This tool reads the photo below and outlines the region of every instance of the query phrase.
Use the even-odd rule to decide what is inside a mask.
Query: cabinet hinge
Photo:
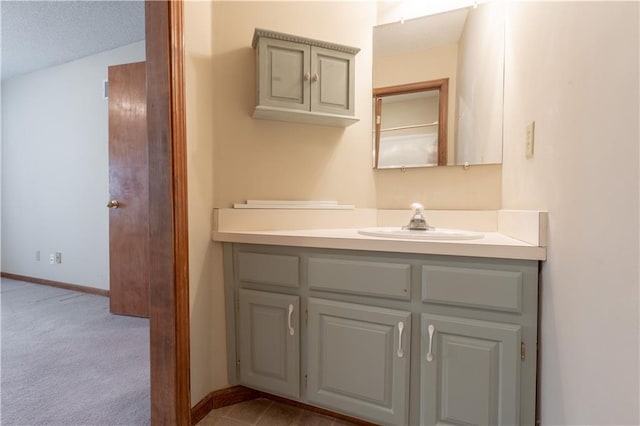
[[[305,309],[305,325],[308,325],[308,309]]]
[[[236,372],[239,377],[240,371],[240,361],[239,358],[236,362]]]
[[[526,352],[525,343],[523,342],[521,342],[521,359],[524,360],[525,360],[526,356]]]
[[[308,377],[305,373],[304,378],[304,386],[305,390],[307,387]]]

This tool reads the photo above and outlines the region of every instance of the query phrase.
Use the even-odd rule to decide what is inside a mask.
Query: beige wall
[[[407,208],[412,201],[421,201],[430,209],[494,209],[500,206],[500,166],[478,166],[464,172],[461,167],[380,171],[372,171],[371,144],[372,71],[371,46],[372,28],[376,20],[376,7],[374,2],[247,2],[243,1],[215,2],[185,1],[186,94],[189,183],[191,339],[191,376],[192,404],[198,403],[208,392],[227,386],[222,272],[220,246],[210,242],[212,209],[251,199],[319,199],[334,200],[361,208]],[[345,129],[251,119],[255,98],[254,52],[251,46],[253,31],[257,27],[355,46],[363,49],[356,57],[356,115],[361,121]]]
[[[541,407],[543,424],[638,424],[638,112],[638,3],[592,3],[514,2],[508,15],[504,166],[476,166],[465,172],[453,167],[416,170],[371,172],[370,167],[370,104],[367,84],[371,85],[369,29],[374,13],[367,3],[336,4],[332,3],[199,3],[188,1],[185,6],[189,170],[192,351],[192,400],[197,403],[208,391],[227,386],[220,255],[209,242],[211,208],[250,198],[330,198],[364,207],[406,207],[407,200],[421,200],[431,208],[514,208],[549,209],[549,260],[543,264],[541,302]],[[255,26],[346,43],[364,48],[358,57],[357,113],[362,122],[343,131],[313,126],[251,120],[254,87],[251,37]],[[536,120],[536,151],[533,160],[524,158],[524,127],[529,120]]]
[[[417,200],[423,203],[428,209],[441,210],[486,210],[499,209],[501,204],[501,165],[483,165],[481,166],[472,166],[467,170],[455,166],[426,168],[381,170],[375,177],[378,196],[377,208],[384,209],[406,208],[412,200]]]
[[[503,174],[503,208],[549,210],[548,260],[542,265],[541,288],[540,396],[543,425],[614,424],[639,424],[639,354],[638,350],[639,176],[639,4],[635,2],[512,2],[508,19],[506,66],[505,140]],[[525,125],[535,119],[535,156],[528,161],[525,157]]]
[[[213,78],[216,83],[213,108],[215,163],[215,207],[227,207],[247,199],[329,199],[362,207],[384,207],[404,208],[417,199],[430,208],[458,208],[461,196],[465,198],[467,208],[482,209],[498,208],[500,204],[500,167],[477,167],[472,175],[458,168],[444,172],[427,169],[404,175],[399,181],[392,171],[373,171],[371,155],[371,98],[372,78],[371,31],[376,19],[376,8],[373,2],[214,2],[213,34],[214,38]],[[254,52],[250,45],[255,26],[360,47],[361,51],[356,57],[356,114],[360,122],[345,129],[251,119],[255,98]],[[490,185],[477,185],[479,181]],[[417,81],[429,79],[422,76]],[[448,180],[440,180],[445,174]]]
[[[359,207],[375,207],[376,199],[371,162],[371,30],[375,20],[375,4],[363,2],[215,2],[213,26],[214,41],[213,78],[216,83],[211,117],[214,123],[215,158],[214,162],[216,207],[229,207],[235,202],[243,202],[247,199],[269,199],[334,200]],[[356,115],[361,121],[344,129],[331,127],[252,119],[255,102],[255,63],[251,40],[256,27],[354,46],[362,49],[356,57]]]
[[[219,246],[211,243],[212,211],[214,206],[213,145],[213,121],[211,116],[214,88],[214,80],[212,76],[212,51],[213,47],[212,26],[212,3],[189,1],[184,4],[185,72],[187,123],[187,145],[189,216],[189,249],[191,356],[191,393],[193,406],[210,392],[227,386],[224,302],[224,292],[220,282],[221,269],[212,261],[218,256]]]

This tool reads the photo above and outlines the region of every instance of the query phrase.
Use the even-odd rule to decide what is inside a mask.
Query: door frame
[[[151,425],[191,425],[189,323],[188,230],[186,148],[183,27],[183,0],[145,0],[145,26],[147,73],[147,115],[149,154],[149,202],[150,286],[149,290],[151,405]]]

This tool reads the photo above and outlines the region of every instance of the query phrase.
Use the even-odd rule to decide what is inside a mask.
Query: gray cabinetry
[[[265,30],[255,29],[253,44],[256,51],[256,107],[253,114],[254,118],[311,123],[331,126],[344,127],[356,122],[354,105],[355,97],[355,55],[360,49]]]
[[[519,392],[521,327],[516,325],[427,314],[421,314],[422,341],[420,382],[421,380],[421,425],[458,425],[462,424],[483,425],[512,425],[519,424]]]
[[[315,112],[348,116],[353,117],[355,112],[354,105],[355,92],[354,88],[355,68],[355,59],[354,54],[315,46],[311,46],[311,111]]]
[[[225,283],[226,287],[230,384],[240,384],[384,425],[535,425],[538,304],[538,261],[517,260],[240,244],[225,244]]]
[[[405,262],[390,262],[379,259],[366,259],[343,256],[341,258],[320,256],[310,256],[307,261],[307,282],[310,289],[372,296],[376,296],[395,299],[395,298],[408,300],[410,296],[410,287],[411,265]]]
[[[308,376],[307,397],[309,401],[335,410],[377,422],[402,425],[407,423],[410,355],[410,312],[336,301],[310,298],[308,306],[309,317],[308,332]]]
[[[297,296],[250,290],[239,289],[239,322],[238,326],[240,373],[240,384],[272,392],[284,396],[298,398],[300,394],[300,354],[299,343],[300,339],[299,300]]]
[[[309,82],[311,73],[310,46],[289,41],[266,38],[260,38],[256,48],[256,57],[258,69],[257,76],[257,103],[259,107],[275,107],[296,110],[309,111],[311,106],[310,99],[311,86]]]

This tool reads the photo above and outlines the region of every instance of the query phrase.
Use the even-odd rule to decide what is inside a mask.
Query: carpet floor
[[[2,278],[0,288],[1,309],[0,342],[0,423],[4,426],[81,426],[134,426],[150,424],[149,327],[148,319],[114,315],[109,313],[109,298]]]

